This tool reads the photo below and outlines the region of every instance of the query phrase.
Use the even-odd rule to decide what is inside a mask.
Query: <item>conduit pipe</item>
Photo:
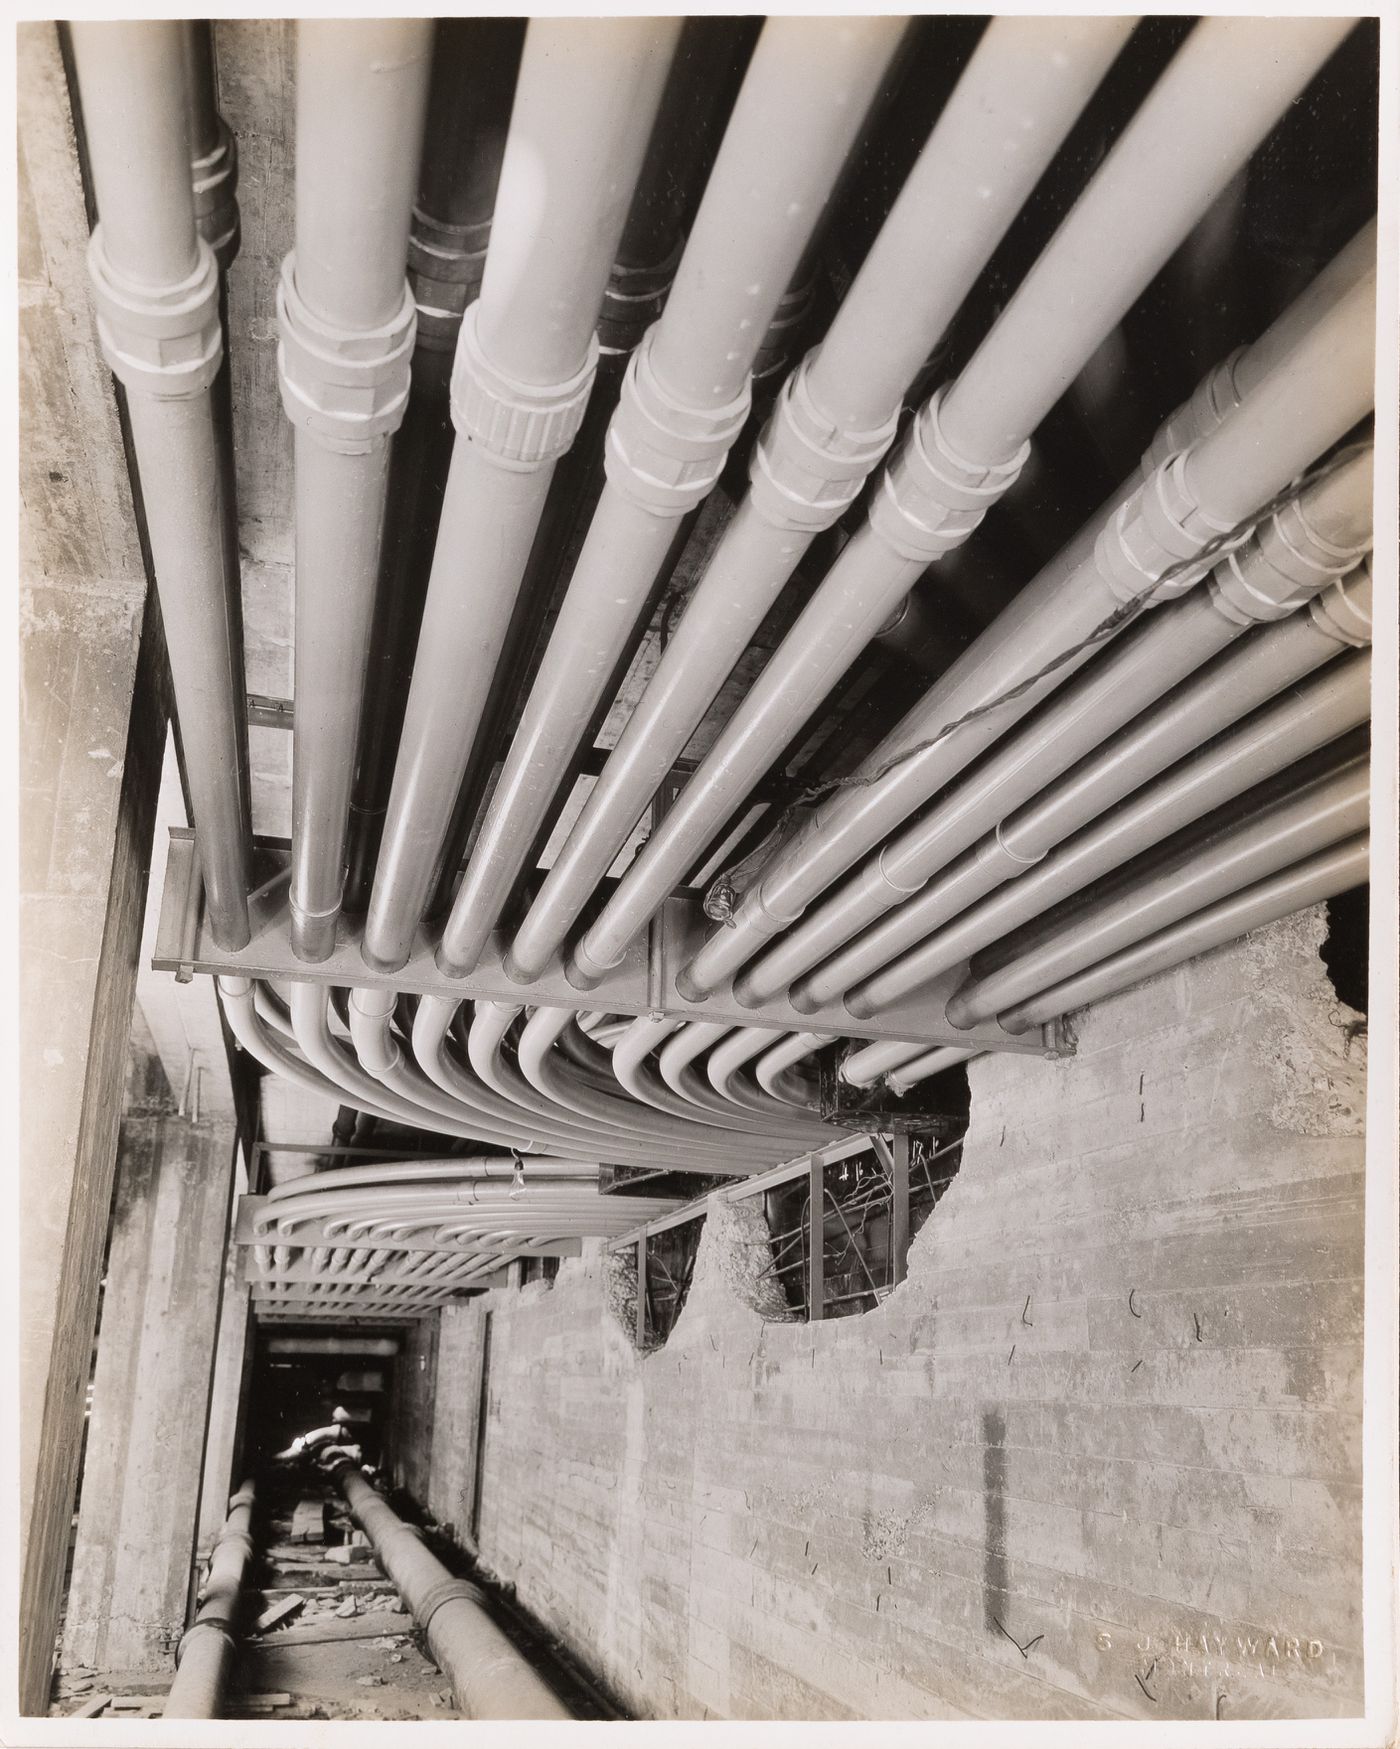
[[[564,1159],[519,1163],[502,1156],[470,1156],[422,1157],[317,1171],[312,1180],[318,1191],[457,1180],[513,1183],[518,1172],[529,1183],[574,1179],[597,1180],[598,1168],[596,1163]],[[273,1186],[265,1193],[270,1204],[298,1194],[305,1188],[305,1175]]]
[[[955,384],[936,393],[916,422],[858,531],[574,953],[570,976],[587,988],[610,969],[733,810],[932,561],[965,539],[1021,471],[1034,427],[1350,27],[1337,20],[1301,22],[1282,37],[1268,20],[1210,19],[1196,27]],[[835,868],[790,847],[747,898],[736,920],[685,969],[686,995],[712,990],[855,858],[840,861],[841,838],[825,819],[810,841],[833,853]],[[928,695],[932,700],[984,665],[989,652],[984,635]],[[783,875],[800,865],[799,891],[822,876],[804,899],[785,889]],[[1037,625],[1033,648],[1039,662],[1058,648]],[[1023,613],[1024,593],[1008,612]],[[1205,522],[1200,540],[1217,531]]]
[[[630,1145],[665,1145],[668,1158],[705,1169],[705,1163],[734,1157],[742,1161],[754,1144],[746,1137],[725,1132],[713,1126],[660,1114],[654,1117],[621,1101],[612,1101],[579,1088],[577,1099],[592,1106],[591,1118],[617,1140],[606,1144],[614,1154]],[[526,1080],[523,1071],[505,1061],[501,1053],[504,1039],[522,1009],[517,1005],[478,1001],[468,1036],[468,1056],[474,1072],[495,1091],[550,1120],[576,1120],[578,1105],[567,1109],[551,1096],[538,1093]]]
[[[952,921],[928,933],[915,949],[892,964],[847,999],[853,1013],[867,1013],[890,999],[890,992],[915,990],[1068,896],[1083,891],[1144,850],[1365,723],[1369,717],[1370,653],[1358,652],[1297,689],[1139,791],[1130,801],[1028,868],[982,901],[959,908]],[[1183,699],[1180,722],[1189,722],[1189,707]]]
[[[660,1053],[658,1063],[662,1077],[677,1095],[703,1110],[719,1114],[734,1111],[733,1105],[712,1088],[708,1080],[692,1067],[696,1059],[732,1030],[731,1025],[692,1021],[669,1040]],[[827,1138],[826,1126],[801,1117],[780,1105],[774,1108],[763,1098],[763,1108],[774,1113],[769,1126],[783,1135],[789,1154],[797,1152],[801,1144]]]
[[[411,393],[391,457],[386,520],[350,819],[346,909],[361,915],[368,903],[407,695],[451,451],[449,392],[453,357],[465,308],[479,293],[524,31],[523,19],[457,18],[436,20],[422,164],[408,243],[408,274],[417,310]]]
[[[687,999],[701,999],[803,913],[810,902],[1087,660],[1127,615],[1186,592],[1210,570],[1210,542],[1234,542],[1257,513],[1363,417],[1373,403],[1374,267],[1219,426],[1154,471],[1105,526],[1091,552],[1068,572],[1053,560],[935,685],[830,800],[821,805],[747,893],[732,926],[713,935],[677,979]],[[723,769],[724,739],[692,780],[693,788],[712,763]],[[610,902],[619,909],[640,857]],[[972,709],[983,714],[958,728],[950,727]]]
[[[387,1113],[393,1120],[470,1139],[483,1139],[476,1125],[463,1116],[430,1109],[397,1094],[375,1080],[331,1034],[327,1011],[328,992],[320,985],[298,982],[291,986],[290,1011],[297,1044],[308,1063],[352,1101],[381,1115]]]
[[[296,571],[290,935],[293,951],[305,961],[324,961],[334,948],[346,872],[346,840],[385,510],[391,437],[404,417],[417,315],[405,269],[429,78],[432,26],[428,20],[301,20],[297,27],[296,242],[283,265],[278,291],[279,373],[284,408],[295,429]]]
[[[593,1138],[584,1129],[558,1124],[542,1127],[529,1115],[488,1094],[465,1097],[466,1088],[447,1090],[405,1057],[392,1033],[392,1020],[397,1000],[396,992],[373,988],[352,990],[349,1001],[351,1034],[360,1066],[392,1093],[426,1111],[469,1126],[477,1140],[501,1142],[513,1147],[591,1147]]]
[[[1369,868],[1369,837],[1360,833],[1185,919],[1021,1002],[1000,1017],[1005,1029],[1016,1033],[1115,994],[1308,906],[1326,901],[1366,881]]]
[[[1255,341],[1227,356],[1203,377],[1191,395],[1163,421],[1141,460],[1140,466],[1074,535],[1052,562],[1065,577],[1090,556],[1107,523],[1164,462],[1217,428],[1274,371],[1317,325],[1329,319],[1335,306],[1376,270],[1377,225],[1371,219]]]
[[[299,1229],[314,1222],[327,1239],[360,1246],[391,1244],[395,1233],[404,1239],[427,1230],[477,1239],[484,1234],[546,1233],[602,1236],[626,1230],[638,1219],[664,1213],[674,1205],[675,1199],[619,1200],[601,1195],[596,1188],[539,1186],[517,1190],[502,1184],[476,1184],[367,1187],[352,1191],[320,1191],[313,1178],[309,1188],[273,1207],[263,1207],[254,1218],[254,1233],[261,1243],[296,1242]]]
[[[1338,643],[1365,644],[1369,635],[1369,616],[1360,613],[1346,620],[1317,611],[1327,603],[1346,609],[1360,594],[1369,599],[1369,575],[1363,570],[1351,581],[1318,598],[1312,610],[1246,642],[1226,661],[1214,664],[1093,759],[1087,761],[1009,817],[921,892],[810,975],[793,993],[795,1004],[844,999],[853,1014],[867,1015],[906,995],[958,962],[944,954],[986,896],[1037,873],[1046,855],[1147,781],[1273,697],[1280,701],[1266,720],[1287,723],[1291,698],[1313,670],[1328,661],[1318,686],[1333,676]],[[1306,745],[1309,726],[1294,719],[1300,749]]]
[[[447,1094],[448,1105],[432,1107],[450,1112],[478,1139],[499,1141],[523,1151],[595,1152],[606,1138],[606,1156],[612,1164],[652,1164],[656,1149],[640,1126],[632,1125],[625,1133],[615,1125],[605,1138],[595,1120],[580,1122],[575,1112],[538,1099],[531,1088],[507,1079],[492,1057],[494,1081],[484,1083],[452,1060],[446,1035],[460,1004],[454,1000],[422,996],[413,1025],[414,1067],[402,1062],[383,1073],[387,1084],[409,1097],[425,1100],[434,1089],[434,1099]]]
[[[833,1041],[836,1035],[811,1032],[797,1032],[775,1045],[760,1058],[755,1067],[755,1076],[760,1086],[774,1097],[806,1107],[810,1106],[809,1088],[792,1072],[795,1065]]]
[[[473,971],[559,787],[561,777],[617,672],[683,519],[709,494],[749,413],[749,374],[763,336],[847,157],[905,28],[902,19],[771,19],[762,30],[662,315],[632,354],[606,440],[604,488],[437,950],[437,965],[449,977]]]
[[[692,597],[655,672],[510,949],[507,969],[524,981],[541,975],[815,536],[839,520],[893,439],[903,396],[1127,35],[1132,19],[997,19],[990,24],[822,342],[790,379],[760,440],[751,467],[752,485]],[[810,21],[782,21],[784,33],[812,30]]]
[[[685,1023],[682,1017],[656,1014],[637,1016],[613,1042],[611,1052],[613,1073],[624,1092],[640,1104],[686,1116],[686,1103],[661,1083],[658,1075],[646,1067],[647,1060],[663,1041]]]
[[[517,1126],[516,1134],[534,1138],[533,1146],[542,1147],[547,1137],[555,1146],[560,1146],[564,1137],[579,1134],[561,1122],[542,1121],[536,1111],[525,1111],[479,1080],[455,1060],[448,1045],[448,1032],[460,1005],[456,1000],[424,996],[419,1002],[413,1025],[412,1040],[414,1058],[423,1074],[471,1112],[485,1112]],[[583,1134],[580,1145],[587,1147],[597,1144],[596,1128]],[[626,1152],[610,1145],[615,1157]],[[612,1163],[624,1163],[620,1156]]]
[[[1084,757],[1259,622],[1281,619],[1352,567],[1370,540],[1372,455],[1368,446],[1290,501],[1214,569],[1209,585],[1169,605],[1120,639],[1072,680],[915,823],[885,845],[837,892],[734,981],[737,999],[760,1003],[785,989],[883,914],[901,906],[964,850]],[[1240,662],[1250,681],[1238,695],[1228,687],[1205,693],[1221,728],[1302,675],[1296,668],[1298,639],[1276,645],[1247,643]],[[1316,632],[1303,640],[1302,659],[1313,666],[1337,652],[1334,639]],[[799,1006],[820,1006],[835,986],[824,975],[803,990]],[[1201,725],[1195,741],[1212,731]]]
[[[256,1485],[248,1479],[230,1499],[228,1514],[212,1553],[200,1605],[192,1625],[181,1640],[176,1655],[176,1670],[161,1713],[164,1718],[194,1719],[222,1717],[225,1690],[237,1656],[239,1628],[244,1605],[243,1585],[255,1551],[250,1528]]]
[[[231,481],[222,467],[215,387],[224,355],[218,262],[209,242],[197,233],[185,29],[177,22],[75,22],[71,29],[98,220],[89,245],[88,262],[102,355],[124,389],[162,615],[209,924],[218,947],[233,952],[248,944],[249,791],[236,517]]]
[[[251,979],[219,975],[216,980],[224,1013],[235,1040],[257,1062],[270,1071],[316,1095],[349,1104],[355,1111],[396,1122],[403,1120],[378,1100],[347,1099],[343,1088],[306,1063],[296,1052],[270,1033],[268,1026],[257,1009],[255,986]]]
[[[237,204],[237,154],[235,138],[219,112],[212,26],[208,20],[185,20],[181,24],[185,66],[185,93],[188,109],[191,155],[190,167],[196,229],[211,248],[224,274],[238,253],[240,238],[240,216]]]
[[[606,1117],[616,1121],[616,1114],[629,1109],[614,1096],[602,1095],[578,1083],[563,1062],[551,1062],[551,1048],[574,1020],[573,1010],[546,1007],[535,1009],[521,1034],[517,1053],[521,1071],[539,1091],[589,1118]],[[706,1126],[713,1122],[719,1131],[750,1138],[750,1147],[756,1150],[763,1145],[756,1138],[776,1138],[785,1143],[793,1139],[795,1130],[789,1114],[765,1111],[763,1115],[745,1115],[730,1104],[698,1101],[672,1082],[678,1095],[692,1107],[687,1120],[692,1124],[698,1121],[696,1106],[706,1114]],[[651,1107],[642,1108],[641,1128],[652,1124]],[[676,1036],[683,1039],[696,1028],[688,1027]]]
[[[1156,931],[1365,830],[1369,808],[1369,760],[1362,753],[1293,793],[1214,833],[1206,842],[1190,844],[1169,854],[1126,889],[1086,906],[1072,921],[1055,928],[998,969],[964,983],[946,1005],[949,1023],[962,1030],[993,1016]]]
[[[655,1108],[682,1115],[685,1123],[698,1128],[692,1132],[720,1137],[712,1151],[698,1162],[699,1169],[714,1172],[746,1174],[762,1168],[797,1145],[772,1125],[762,1126],[755,1120],[751,1128],[743,1128],[744,1117],[731,1106],[706,1119],[686,1100],[678,1099],[676,1105]],[[581,1085],[578,1071],[564,1066],[557,1057],[541,1053],[540,1041],[529,1036],[528,1031],[521,1037],[519,1065],[532,1084],[570,1108],[584,1113],[593,1108],[589,1101],[600,1102],[599,1109],[617,1109],[616,1103],[590,1085]],[[663,1156],[669,1161],[677,1158],[673,1143],[657,1142],[652,1159]],[[651,1119],[653,1104],[649,1101],[638,1108],[644,1114],[643,1123]]]
[[[449,1678],[458,1708],[472,1719],[569,1719],[572,1715],[488,1615],[483,1595],[475,1586],[454,1577],[425,1547],[420,1532],[404,1523],[354,1467],[347,1465],[337,1471],[337,1479],[353,1515],[370,1540],[380,1565],[399,1591],[425,1637],[434,1660]]]
[[[594,1098],[605,1097],[612,1112],[618,1110],[616,1077],[612,1075],[613,1061],[606,1051],[597,1051],[610,1072],[604,1085],[561,1055],[545,1055],[548,1044],[563,1037],[573,1015],[557,1009],[538,1009],[520,1036],[520,1067],[532,1084],[577,1109],[577,1094],[580,1090]],[[691,1101],[677,1096],[675,1103],[655,1107],[684,1118],[688,1125],[702,1125],[702,1132],[715,1138],[722,1158],[734,1164],[724,1170],[748,1170],[758,1161],[773,1158],[775,1132],[779,1146],[789,1146],[778,1124],[723,1106],[701,1119]],[[641,1107],[643,1125],[652,1120],[650,1100]]]
[[[769,1110],[773,1096],[765,1090],[762,1095],[754,1093],[739,1078],[744,1066],[769,1050],[783,1035],[765,1027],[745,1027],[734,1030],[729,1038],[716,1046],[706,1061],[706,1075],[715,1091],[726,1101],[750,1109]],[[761,1106],[755,1103],[761,1097],[764,1102]]]
[[[891,1092],[902,1098],[922,1081],[929,1079],[960,1063],[966,1062],[981,1054],[952,1047],[943,1047],[926,1052],[912,1060],[896,1066],[887,1073],[886,1080]]]
[[[578,1083],[570,1083],[562,1070],[558,1072],[561,1091],[568,1091],[567,1105],[553,1092],[540,1092],[529,1086],[526,1062],[539,1073],[543,1046],[560,1011],[546,1011],[546,1019],[531,1037],[528,1056],[521,1055],[519,1070],[512,1069],[502,1058],[500,1046],[521,1009],[518,1005],[478,1002],[469,1038],[469,1054],[474,1069],[487,1082],[523,1102],[534,1096],[544,1113],[569,1119],[581,1113],[620,1137],[620,1145],[649,1143],[666,1149],[667,1157],[700,1166],[734,1160],[738,1169],[757,1158],[772,1160],[773,1144],[743,1130],[743,1120],[733,1113],[724,1121],[700,1118],[693,1110],[688,1118],[650,1112],[627,1101],[596,1093]]]
[[[611,1061],[613,1073],[620,1087],[636,1102],[694,1121],[695,1113],[692,1103],[663,1082],[658,1072],[647,1066],[647,1059],[664,1041],[686,1023],[680,1016],[640,1016],[628,1025],[614,1041],[611,1048]]]
[[[876,1041],[876,1043],[854,1050],[842,1061],[839,1071],[840,1079],[855,1087],[864,1088],[874,1085],[885,1072],[908,1061],[927,1050],[926,1044],[909,1041]]]
[[[451,393],[452,417],[457,430],[363,944],[367,964],[390,972],[405,965],[424,909],[556,463],[571,445],[583,419],[597,364],[596,325],[609,272],[653,122],[680,21],[638,19],[532,19],[527,32],[479,299],[468,309],[459,333]],[[471,602],[464,604],[464,573],[471,575]]]

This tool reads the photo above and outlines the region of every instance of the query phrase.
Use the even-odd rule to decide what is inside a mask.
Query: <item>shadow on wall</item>
[[[984,1623],[989,1630],[999,1630],[998,1612],[1002,1610],[1009,1590],[1005,1547],[1005,1510],[1004,1499],[1006,1460],[1005,1455],[1006,1421],[1004,1412],[985,1408],[981,1417],[983,1456],[983,1488],[985,1519],[984,1542]]]

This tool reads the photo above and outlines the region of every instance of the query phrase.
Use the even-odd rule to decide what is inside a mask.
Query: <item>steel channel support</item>
[[[825,1311],[824,1256],[825,1206],[825,1164],[821,1154],[813,1154],[809,1164],[808,1254],[808,1322],[822,1320]]]
[[[289,942],[286,842],[254,838],[254,889],[249,899],[252,939],[247,949],[223,950],[214,940],[202,902],[195,833],[184,827],[171,830],[166,879],[151,965],[186,981],[196,973],[362,988],[580,1010],[602,1008],[621,1015],[661,1013],[734,1026],[766,1026],[777,1034],[817,1028],[847,1037],[908,1040],[922,1045],[1043,1054],[1051,1042],[1037,1033],[1012,1034],[994,1020],[960,1033],[947,1022],[943,1009],[961,978],[962,968],[956,968],[909,999],[870,1017],[853,1017],[838,1005],[805,1014],[779,998],[752,1009],[740,1005],[727,987],[698,1002],[687,1001],[675,988],[674,974],[708,927],[697,903],[679,898],[668,903],[650,956],[646,940],[634,944],[623,963],[587,993],[570,984],[560,961],[529,986],[514,982],[503,967],[507,941],[497,932],[482,963],[468,978],[447,978],[437,968],[430,943],[420,931],[413,955],[399,972],[371,970],[360,952],[361,931],[356,920],[342,916],[333,952],[315,963],[298,959]]]
[[[908,1253],[910,1241],[909,1184],[911,1143],[908,1133],[898,1133],[894,1136],[891,1151],[892,1200],[891,1205],[891,1253],[894,1284],[902,1283],[907,1277]]]
[[[646,1235],[642,1234],[637,1241],[637,1252],[636,1327],[635,1331],[637,1347],[641,1349],[645,1347],[646,1337],[646,1309],[647,1287]]]

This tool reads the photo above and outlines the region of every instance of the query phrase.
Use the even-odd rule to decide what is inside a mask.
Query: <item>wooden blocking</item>
[[[299,1612],[305,1604],[305,1598],[296,1592],[272,1604],[261,1613],[254,1624],[254,1633],[264,1633]]]
[[[291,1543],[324,1542],[326,1533],[327,1502],[322,1498],[307,1497],[299,1501],[294,1512],[290,1534]]]

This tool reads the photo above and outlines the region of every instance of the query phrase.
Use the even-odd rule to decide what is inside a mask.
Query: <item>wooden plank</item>
[[[261,1649],[276,1650],[280,1648],[377,1638],[389,1635],[406,1635],[413,1628],[413,1618],[408,1612],[383,1610],[340,1620],[335,1617],[286,1629],[271,1637],[247,1642],[247,1650]]]
[[[293,1542],[324,1541],[326,1533],[327,1501],[319,1497],[308,1497],[298,1501],[294,1511],[290,1535]]]
[[[294,1592],[266,1608],[258,1617],[253,1626],[253,1633],[260,1634],[266,1632],[302,1609],[307,1599],[301,1594]]]

